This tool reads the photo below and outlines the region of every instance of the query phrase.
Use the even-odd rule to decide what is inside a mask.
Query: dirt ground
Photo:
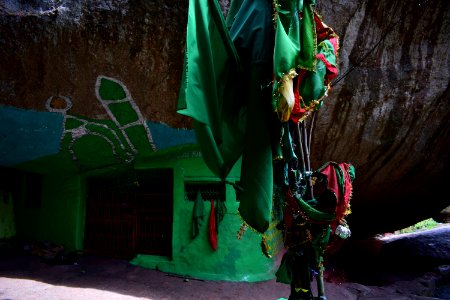
[[[0,257],[0,300],[121,300],[150,299],[254,299],[258,300],[288,298],[289,294],[289,286],[272,280],[254,283],[199,280],[142,268],[132,265],[128,261],[101,257],[85,256],[80,257],[76,263],[61,265],[51,265],[43,262],[39,257],[22,254],[14,254]],[[428,273],[416,279],[407,281],[400,281],[393,285],[378,287],[349,282],[325,282],[328,300],[343,300],[382,299],[386,300],[407,299],[450,299],[450,298],[431,298],[431,295],[425,296],[435,286],[436,278],[435,273]],[[421,288],[422,297],[417,296],[417,287]]]

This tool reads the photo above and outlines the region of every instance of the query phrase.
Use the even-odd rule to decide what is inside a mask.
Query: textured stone
[[[187,1],[171,1],[169,5],[163,1],[86,1],[62,1],[60,5],[66,8],[49,15],[39,15],[40,8],[31,9],[20,6],[14,10],[4,7],[0,21],[0,54],[4,60],[0,72],[0,104],[16,106],[40,111],[45,110],[45,102],[50,96],[60,95],[68,97],[73,101],[72,113],[100,119],[105,113],[98,102],[93,100],[93,93],[97,76],[102,75],[117,78],[127,86],[147,120],[160,121],[175,127],[188,127],[191,121],[176,114],[176,105],[181,76],[181,69],[183,62],[185,34],[187,19]]]
[[[340,61],[341,74],[353,69],[343,80],[336,84],[326,104],[319,113],[316,119],[312,149],[314,166],[328,160],[349,161],[355,165],[357,174],[354,186],[353,213],[350,218],[354,234],[384,232],[414,224],[445,208],[448,204],[444,180],[449,177],[449,138],[450,112],[448,108],[449,92],[448,88],[449,68],[448,44],[449,38],[447,8],[445,1],[423,1],[423,6],[407,1],[335,1],[321,2],[318,8],[325,22],[334,28],[341,38]]]
[[[333,0],[317,2],[317,9],[325,23],[334,28],[341,38],[339,62],[343,79],[335,83],[330,96],[315,118],[312,146],[312,167],[317,168],[327,161],[352,162],[357,170],[352,203],[353,214],[348,219],[355,236],[391,231],[433,216],[448,205],[444,180],[449,177],[450,113],[448,106],[449,58],[448,54],[449,22],[446,0],[422,1],[422,5],[409,1],[357,1]],[[127,86],[145,118],[150,121],[163,122],[175,128],[191,128],[191,121],[175,112],[183,62],[188,0],[160,1],[143,1],[112,0],[92,1],[63,0],[30,1],[8,0],[0,4],[0,54],[2,61],[0,72],[0,104],[42,111],[46,110],[45,101],[53,96],[69,97],[73,104],[70,113],[95,118],[105,118],[105,113],[93,94],[96,77],[102,75],[117,78]],[[225,13],[230,1],[219,1]]]

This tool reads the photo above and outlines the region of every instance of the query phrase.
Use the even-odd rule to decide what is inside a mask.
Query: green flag
[[[216,0],[191,0],[189,6],[184,71],[178,106],[179,113],[193,118],[197,138],[205,163],[214,174],[224,180],[237,160],[242,155],[241,185],[242,189],[239,211],[244,221],[259,232],[265,232],[269,225],[272,200],[272,158],[265,110],[270,108],[271,91],[267,88],[263,96],[260,87],[268,81],[263,75],[263,64],[267,64],[271,72],[271,54],[268,61],[264,60],[268,50],[274,47],[269,43],[273,37],[270,30],[272,26],[271,22],[270,3],[266,1],[239,0],[232,5],[235,9],[229,32]],[[240,63],[240,56],[246,59],[245,68]],[[233,35],[233,41],[230,37],[231,31]],[[262,31],[260,24],[266,29]]]
[[[216,0],[190,0],[189,5],[189,11],[186,41],[186,49],[183,76],[178,105],[179,113],[193,118],[197,137],[205,162],[214,174],[224,180],[242,152],[242,143],[244,128],[242,117],[242,113],[233,109],[233,94],[235,90],[231,81],[233,74],[240,71],[240,62],[225,25],[224,19]]]

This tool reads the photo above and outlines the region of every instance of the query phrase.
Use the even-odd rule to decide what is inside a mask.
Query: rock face
[[[21,5],[21,1],[9,1],[2,7],[0,24],[2,65],[1,71],[0,104],[9,105],[38,110],[45,110],[45,101],[52,96],[66,96],[73,102],[72,113],[100,119],[105,113],[100,104],[92,100],[94,88],[97,76],[102,75],[113,77],[123,81],[132,93],[135,100],[147,120],[160,121],[175,127],[188,127],[188,120],[175,113],[183,60],[188,1],[171,1],[169,5],[163,1],[50,1],[36,1],[36,5]]]
[[[325,22],[333,26],[341,38],[340,62],[341,74],[353,69],[343,80],[336,84],[327,106],[320,112],[316,126],[313,151],[316,161],[332,160],[339,161],[350,161],[356,166],[357,174],[354,191],[352,223],[354,232],[390,231],[393,227],[411,224],[446,207],[450,200],[445,196],[444,180],[449,176],[449,130],[450,120],[448,80],[449,76],[449,61],[448,50],[449,40],[447,6],[444,1],[423,1],[421,5],[407,1],[362,1],[330,1],[330,3],[321,2],[318,8]]]
[[[398,229],[434,215],[449,204],[444,181],[449,175],[450,118],[448,82],[449,76],[449,21],[446,1],[436,0],[417,2],[405,1],[356,1],[334,0],[317,3],[316,7],[324,22],[333,27],[341,39],[339,60],[342,78],[334,83],[334,87],[315,119],[312,149],[312,164],[315,169],[327,161],[351,162],[357,169],[350,221],[353,232],[358,236]],[[102,75],[118,78],[126,84],[147,120],[165,123],[174,128],[190,128],[190,120],[176,113],[176,106],[183,60],[188,1],[138,1],[117,0],[87,1],[65,0],[28,1],[10,0],[0,4],[0,53],[2,60],[0,71],[0,104],[45,112],[45,101],[51,96],[62,96],[70,98],[73,104],[70,113],[95,118],[102,118],[105,113],[92,94],[97,76]],[[220,1],[225,11],[229,1]]]

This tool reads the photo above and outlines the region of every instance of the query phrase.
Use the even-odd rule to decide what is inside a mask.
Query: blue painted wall
[[[0,106],[0,165],[7,166],[12,166],[23,162],[58,153],[60,149],[60,140],[63,133],[64,125],[64,117],[61,113],[49,112],[39,112],[12,107],[4,106]]]

